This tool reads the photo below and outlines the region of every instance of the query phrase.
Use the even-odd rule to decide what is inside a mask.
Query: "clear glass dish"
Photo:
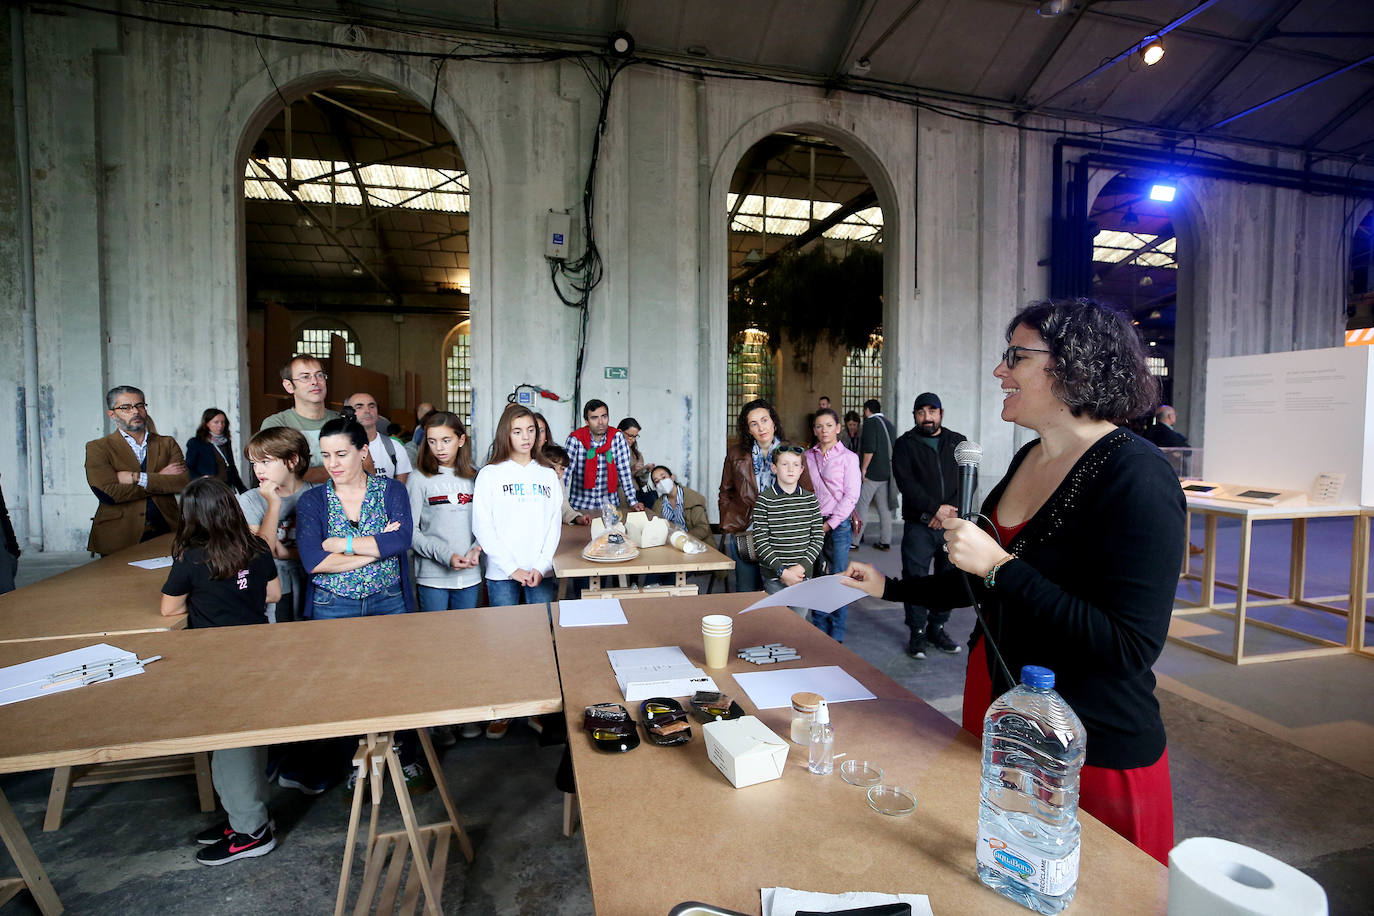
[[[868,761],[855,759],[849,759],[842,762],[838,769],[840,777],[848,784],[866,788],[881,784],[883,776],[883,770],[875,764]]]
[[[870,807],[882,814],[890,816],[905,816],[911,814],[916,809],[916,798],[913,794],[898,786],[888,785],[875,785],[869,789],[867,794]]]

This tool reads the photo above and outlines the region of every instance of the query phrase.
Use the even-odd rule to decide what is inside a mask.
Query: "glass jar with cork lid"
[[[811,692],[798,692],[791,696],[792,712],[790,735],[793,743],[802,746],[808,746],[810,742],[810,731],[816,709],[823,700],[821,695]]]

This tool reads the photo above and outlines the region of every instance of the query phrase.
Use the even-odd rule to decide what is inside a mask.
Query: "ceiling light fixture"
[[[1165,49],[1160,38],[1154,38],[1142,47],[1141,54],[1143,63],[1147,66],[1152,66],[1158,63],[1163,57],[1165,53]]]
[[[871,62],[869,58],[865,57],[859,57],[852,65],[850,69],[850,75],[858,77],[867,76],[871,69]]]
[[[1069,10],[1072,5],[1071,0],[1045,0],[1045,2],[1040,3],[1037,9],[1037,15],[1043,17],[1049,18],[1058,16]]]
[[[1173,202],[1176,196],[1177,188],[1175,184],[1159,182],[1152,185],[1149,194],[1149,198],[1154,201],[1167,203]]]
[[[1133,212],[1134,211],[1129,205],[1121,221],[1123,226],[1132,227],[1138,226],[1140,222],[1139,216]]]
[[[608,50],[614,57],[627,58],[633,54],[635,47],[635,42],[631,34],[624,30],[614,32],[609,36]]]

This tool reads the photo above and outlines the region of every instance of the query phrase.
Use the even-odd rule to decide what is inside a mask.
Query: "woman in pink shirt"
[[[831,571],[842,572],[846,569],[853,536],[851,517],[860,495],[861,479],[858,456],[839,441],[842,428],[839,414],[831,408],[822,408],[815,415],[813,430],[818,443],[806,451],[805,458],[826,528],[823,552]],[[847,605],[830,613],[812,611],[812,623],[839,642],[843,642],[847,617]]]

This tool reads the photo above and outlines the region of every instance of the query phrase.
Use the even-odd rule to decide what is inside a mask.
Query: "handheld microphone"
[[[960,487],[959,502],[959,512],[961,519],[973,520],[976,516],[974,505],[974,495],[976,476],[982,457],[982,448],[977,442],[966,440],[955,446],[954,459],[959,470]]]

